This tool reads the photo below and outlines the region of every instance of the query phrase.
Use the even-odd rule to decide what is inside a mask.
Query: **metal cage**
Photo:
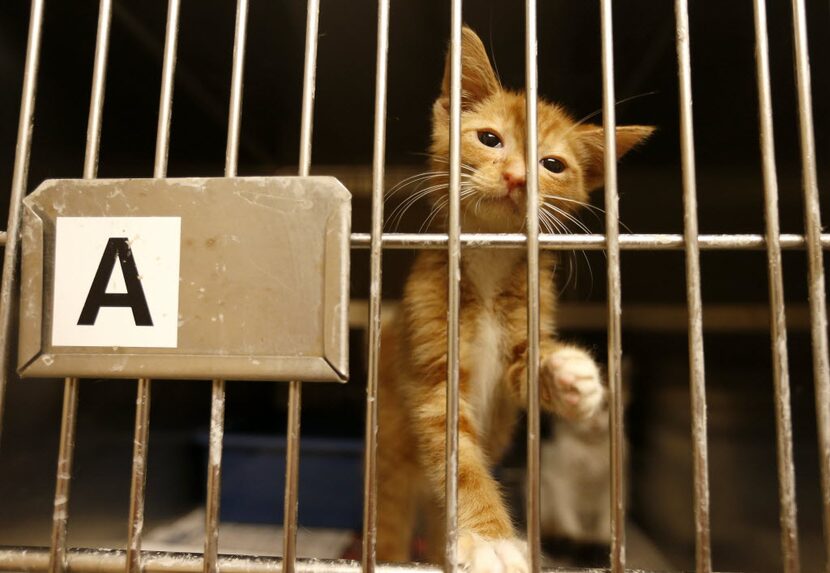
[[[537,215],[538,165],[536,159],[537,41],[536,1],[525,1],[525,74],[527,102],[527,163],[528,198],[527,233],[510,235],[460,233],[461,0],[451,1],[451,138],[449,234],[383,233],[383,213],[390,1],[378,0],[371,234],[352,233],[352,249],[369,249],[371,258],[364,470],[363,562],[297,559],[296,551],[301,382],[290,382],[283,558],[219,556],[218,549],[219,502],[224,424],[225,380],[213,380],[206,507],[206,530],[203,554],[164,554],[142,550],[151,379],[138,380],[127,547],[96,550],[71,549],[65,543],[80,380],[65,379],[51,544],[48,548],[0,548],[0,571],[285,571],[353,571],[432,570],[428,567],[383,565],[375,562],[377,394],[381,320],[381,258],[384,249],[448,249],[449,261],[447,468],[447,555],[452,557],[457,539],[459,344],[459,291],[461,247],[468,245],[491,248],[522,247],[527,248],[529,333],[527,458],[528,466],[527,536],[532,571],[540,571],[540,428],[538,382],[539,324],[539,250],[603,250],[607,255],[608,378],[611,398],[612,525],[611,572],[626,571],[623,453],[623,406],[621,392],[621,297],[620,254],[621,250],[676,250],[685,252],[691,377],[696,563],[697,572],[712,572],[706,403],[699,250],[767,250],[775,392],[782,556],[785,572],[799,571],[790,393],[781,261],[782,249],[806,249],[808,262],[810,320],[822,483],[825,551],[830,555],[830,385],[823,250],[830,247],[830,235],[821,232],[804,0],[792,0],[793,27],[806,229],[806,235],[780,234],[765,0],[754,0],[757,87],[766,219],[766,234],[707,235],[698,233],[689,28],[687,0],[675,0],[685,234],[620,234],[615,150],[615,90],[611,0],[600,0],[605,141],[605,193],[606,233],[567,236],[540,234]],[[28,178],[45,0],[32,0],[23,88],[7,230],[2,236],[5,247],[1,300],[0,417],[3,412],[14,327],[14,295],[18,288],[20,204],[30,186]],[[100,0],[83,178],[96,178],[113,0]],[[181,1],[169,0],[153,177],[166,177]],[[310,174],[320,0],[307,0],[299,175]],[[248,0],[238,0],[237,6],[225,168],[225,177],[237,176],[245,49],[248,20]],[[449,558],[447,570],[458,570]]]

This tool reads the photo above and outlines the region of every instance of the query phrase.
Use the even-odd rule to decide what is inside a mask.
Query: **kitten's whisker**
[[[393,223],[395,220],[394,229],[396,231],[402,220],[403,214],[419,200],[433,193],[442,189],[446,189],[446,184],[437,184],[420,190],[415,193],[406,199],[393,210],[389,217],[388,222]]]
[[[571,222],[587,234],[592,234],[590,229],[586,225],[570,214],[566,211],[552,204],[547,205],[557,213],[562,216],[567,220]]]
[[[590,280],[589,295],[593,288],[594,278],[592,268],[589,259],[584,249],[577,250],[582,256],[585,259],[589,274]],[[552,205],[547,205],[549,208],[554,209],[565,215],[570,219],[578,224],[576,220],[571,217],[565,212]],[[576,250],[570,250],[573,266],[578,269],[576,262]],[[577,287],[578,273],[577,272],[574,286]],[[591,233],[584,225],[582,227],[586,232]],[[606,254],[603,250],[603,256],[607,258]],[[573,234],[569,229],[567,233]]]
[[[443,197],[436,201],[436,202],[429,214],[419,229],[419,233],[423,232],[425,229],[429,229],[432,222],[436,216],[440,213],[443,208],[449,204],[449,197]]]
[[[399,182],[385,193],[385,201],[388,201],[389,199],[407,186],[423,182],[431,179],[435,179],[439,177],[446,177],[448,176],[447,172],[435,171],[431,172],[420,173],[409,177]]]
[[[449,160],[445,157],[434,154],[426,153],[417,153],[417,155],[421,155],[431,159],[439,163],[445,164],[449,165]],[[473,173],[474,173],[478,170],[475,167],[467,163],[461,162],[460,165],[462,169],[466,169]]]
[[[543,204],[543,212],[554,219],[565,234],[575,234],[564,223],[560,221],[554,212],[548,209],[555,209],[566,215],[568,215],[555,207],[555,206],[547,204]],[[574,276],[574,288],[578,288],[578,267],[577,262],[576,249],[568,250],[569,254],[569,267]],[[581,249],[577,251],[581,253],[586,262],[589,272],[591,288],[593,287],[593,274],[590,262],[585,251]],[[569,281],[565,282],[567,286]]]
[[[603,209],[592,204],[575,199],[558,195],[547,194],[543,198],[544,200],[553,199],[564,202],[571,203],[575,204],[581,207],[604,214],[605,212]]]
[[[557,219],[555,215],[543,209],[539,211],[542,218],[558,231],[558,234],[572,234],[568,228]],[[566,290],[573,277],[574,281],[574,288],[577,288],[577,281],[578,273],[575,272],[576,266],[574,263],[574,255],[573,251],[569,251],[568,255],[568,275],[564,284],[559,293],[560,294]]]
[[[421,179],[440,176],[447,176],[449,172],[443,171],[427,171],[411,175],[400,181],[387,191],[387,194],[392,193],[405,186]]]
[[[450,200],[448,195],[438,198],[424,222],[419,229],[419,233],[425,230],[428,230],[434,221],[448,205]],[[460,195],[460,201],[463,203],[467,199],[476,194],[476,190],[469,188],[462,188]],[[467,207],[469,209],[470,201],[467,201]]]
[[[543,198],[546,200],[550,198],[560,201],[572,203],[576,204],[589,210],[588,212],[596,219],[599,224],[603,220],[598,216],[605,213],[604,209],[586,202],[583,202],[578,200],[557,195],[547,195]],[[630,227],[620,220],[619,223],[624,230],[629,233],[633,232]]]

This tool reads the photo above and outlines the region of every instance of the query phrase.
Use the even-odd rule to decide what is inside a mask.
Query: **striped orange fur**
[[[526,560],[500,489],[490,470],[508,448],[519,410],[526,404],[527,316],[526,253],[521,249],[492,251],[470,248],[463,250],[461,261],[459,463],[458,517],[461,534],[459,559],[472,570],[491,570],[493,559],[501,566],[492,570],[526,571]],[[447,253],[422,250],[412,267],[398,313],[383,329],[380,370],[379,413],[379,504],[377,558],[382,561],[408,561],[416,524],[419,520],[428,536],[429,559],[441,563],[443,555],[447,349]],[[462,195],[462,231],[467,232],[521,232],[525,215],[525,96],[502,89],[479,38],[467,28],[463,29]],[[556,104],[539,101],[540,208],[549,213],[539,220],[554,233],[602,181],[603,128],[577,122]],[[540,401],[545,410],[572,419],[590,416],[600,405],[604,391],[597,365],[586,350],[559,341],[555,331],[554,255],[543,253],[540,258],[541,322]],[[440,212],[446,196],[449,118],[449,71],[433,110],[432,169],[437,192],[430,199]],[[641,126],[618,127],[617,144],[619,157],[648,136],[653,128]],[[550,214],[559,215],[556,224],[549,221]]]

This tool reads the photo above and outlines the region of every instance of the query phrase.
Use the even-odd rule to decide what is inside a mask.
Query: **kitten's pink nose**
[[[523,166],[521,169],[512,167],[504,170],[503,177],[508,189],[508,193],[511,193],[517,189],[525,186],[526,182],[526,175]]]

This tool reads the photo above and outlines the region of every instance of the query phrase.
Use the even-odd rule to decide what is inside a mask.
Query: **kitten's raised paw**
[[[594,360],[586,351],[576,347],[563,347],[543,358],[540,371],[541,402],[564,418],[571,420],[581,420],[591,417],[600,410],[605,392],[599,369]]]
[[[463,532],[459,535],[458,544],[458,562],[462,570],[471,573],[529,573],[526,543],[516,539],[488,539],[471,532]]]

